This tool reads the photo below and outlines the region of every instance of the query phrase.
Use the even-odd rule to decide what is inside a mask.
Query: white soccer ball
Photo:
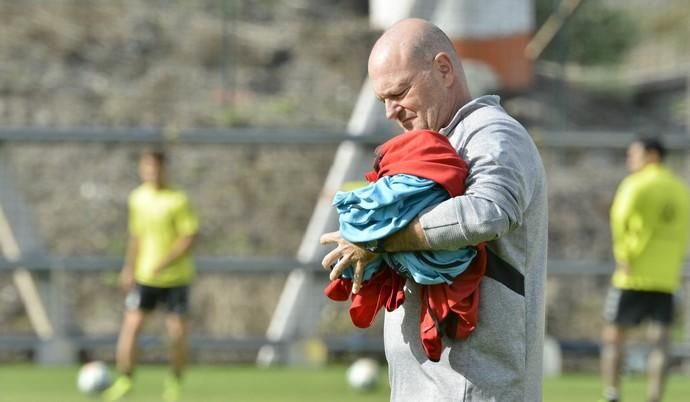
[[[109,387],[112,382],[112,376],[106,364],[100,361],[94,361],[85,364],[80,368],[77,379],[77,387],[82,393],[91,395],[100,393],[108,387]]]
[[[353,389],[364,391],[373,389],[377,386],[379,377],[379,365],[377,361],[371,358],[359,358],[349,367],[346,374],[348,383]]]

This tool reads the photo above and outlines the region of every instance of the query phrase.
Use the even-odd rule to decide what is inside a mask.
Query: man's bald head
[[[386,117],[397,122],[405,130],[431,129],[438,130],[448,124],[454,115],[470,98],[461,63],[452,43],[442,30],[425,20],[412,18],[400,21],[385,31],[375,44],[369,57],[368,70],[376,96],[386,105]]]
[[[390,62],[389,58],[394,57],[400,62],[407,62],[422,65],[430,62],[436,54],[443,52],[447,54],[457,66],[461,66],[459,59],[452,43],[445,33],[438,27],[425,20],[416,18],[400,20],[392,26],[377,40],[370,54],[369,64],[380,62]]]

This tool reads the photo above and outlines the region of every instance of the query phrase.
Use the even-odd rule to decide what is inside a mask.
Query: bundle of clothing
[[[421,285],[420,338],[426,354],[431,361],[439,361],[442,350],[442,333],[454,339],[464,339],[476,329],[479,299],[479,284],[486,271],[486,250],[483,243],[475,246],[452,250],[383,253],[367,264],[364,270],[362,287],[356,295],[351,293],[354,269],[348,266],[340,277],[330,282],[324,290],[326,296],[335,301],[351,301],[349,312],[354,325],[361,328],[369,327],[382,307],[392,311],[404,303],[404,283],[409,279]],[[343,238],[354,243],[374,241],[388,236],[407,226],[420,212],[447,199],[463,194],[468,170],[466,164],[457,154],[445,136],[429,130],[419,130],[398,135],[377,148],[373,170],[366,174],[368,186],[349,192],[337,192],[333,202],[339,214],[340,233]]]

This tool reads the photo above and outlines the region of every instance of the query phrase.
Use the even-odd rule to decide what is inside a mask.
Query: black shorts
[[[667,326],[672,323],[674,311],[673,298],[673,294],[665,292],[651,291],[625,290],[611,287],[606,298],[604,309],[604,319],[609,322],[624,326],[635,326],[641,324],[645,319]]]
[[[152,311],[160,304],[164,306],[166,312],[170,313],[183,315],[187,314],[189,305],[189,285],[165,288],[148,286],[139,284],[136,284],[128,294],[125,301],[126,308],[132,310]]]

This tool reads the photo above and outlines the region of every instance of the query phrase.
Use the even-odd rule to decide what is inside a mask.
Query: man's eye
[[[409,90],[409,88],[408,88],[400,92],[389,94],[384,97],[377,97],[377,100],[382,103],[385,103],[386,99],[396,100],[405,96]]]
[[[406,89],[398,93],[394,94],[393,94],[389,97],[394,98],[400,98],[405,96],[409,89],[409,88]]]

